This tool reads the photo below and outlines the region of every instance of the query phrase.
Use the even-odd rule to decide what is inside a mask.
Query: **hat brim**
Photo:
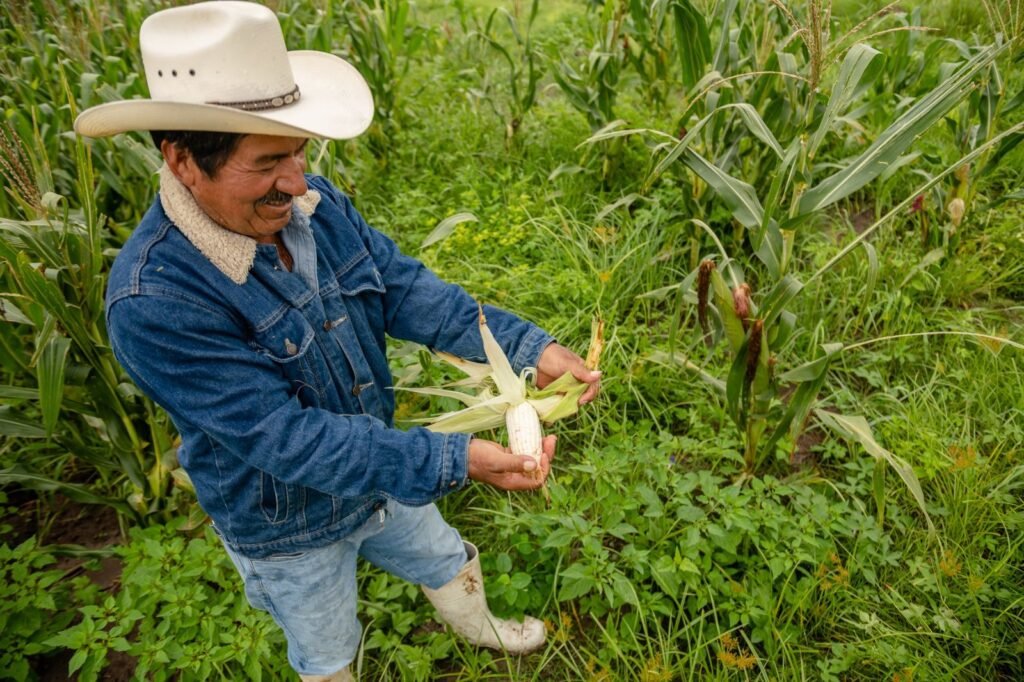
[[[128,131],[161,130],[186,130],[339,139],[348,139],[358,136],[370,126],[374,110],[373,97],[366,82],[358,71],[346,61],[328,53],[313,51],[293,51],[288,53],[296,83],[302,92],[299,101],[279,108],[253,112],[220,105],[141,99],[107,103],[90,108],[80,114],[73,125],[77,134],[89,137],[104,137]]]

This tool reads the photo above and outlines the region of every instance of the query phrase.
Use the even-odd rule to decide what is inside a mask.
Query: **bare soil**
[[[1,540],[14,547],[35,535],[41,545],[56,545],[101,550],[124,542],[117,513],[107,506],[82,504],[60,495],[43,500],[26,491],[11,491],[8,504],[16,510],[0,521],[0,525],[7,525],[12,528]],[[115,592],[119,589],[122,567],[118,556],[102,557],[96,570],[85,570],[86,557],[61,556],[55,567],[66,571],[69,577],[84,574],[104,591]],[[72,652],[65,651],[53,655],[37,657],[31,662],[40,682],[60,682],[72,679],[67,672]],[[121,652],[111,651],[108,655],[108,662],[100,677],[104,682],[125,682],[132,679],[136,665],[135,658]]]

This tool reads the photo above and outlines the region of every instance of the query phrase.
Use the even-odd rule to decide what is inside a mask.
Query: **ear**
[[[162,140],[160,149],[166,164],[178,180],[191,189],[199,178],[200,170],[188,152],[181,149],[167,140]]]

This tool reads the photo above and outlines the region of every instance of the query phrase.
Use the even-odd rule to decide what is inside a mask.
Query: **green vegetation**
[[[366,567],[361,574],[361,679],[697,680],[1024,679],[1024,226],[1024,10],[1009,0],[889,3],[863,0],[560,0],[275,2],[290,47],[335,51],[358,65],[374,88],[380,116],[366,137],[345,143],[310,144],[309,167],[347,190],[368,220],[449,280],[543,325],[570,347],[585,351],[595,317],[605,321],[602,398],[556,427],[560,446],[545,498],[474,487],[440,502],[449,521],[480,546],[491,606],[500,615],[531,613],[549,621],[549,646],[521,660],[473,648],[432,624],[432,612],[415,587]],[[146,94],[136,45],[140,21],[164,2],[30,1],[0,9],[0,510],[0,679],[32,679],[54,659],[89,681],[118,657],[138,679],[290,679],[282,638],[267,617],[248,608],[232,567],[204,522],[176,460],[174,426],[122,374],[106,343],[102,299],[109,263],[153,197],[158,156],[144,134],[83,142],[70,132],[75,113],[98,102]],[[117,510],[123,542],[101,551],[47,543],[47,530],[70,500],[77,508]],[[400,385],[445,384],[448,370],[418,348],[395,342],[393,366]],[[403,390],[397,396],[402,423],[457,409],[452,399]],[[121,580],[100,588],[82,575],[103,554],[118,557]]]

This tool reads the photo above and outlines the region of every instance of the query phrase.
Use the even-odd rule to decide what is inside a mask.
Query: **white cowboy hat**
[[[101,137],[134,130],[188,130],[341,139],[356,137],[370,125],[374,110],[372,94],[361,74],[345,60],[328,53],[313,51],[287,51],[278,20],[271,9],[252,2],[224,0],[162,10],[146,18],[140,29],[140,47],[151,99],[128,100],[97,105],[81,113],[74,122],[75,131],[84,136]]]

